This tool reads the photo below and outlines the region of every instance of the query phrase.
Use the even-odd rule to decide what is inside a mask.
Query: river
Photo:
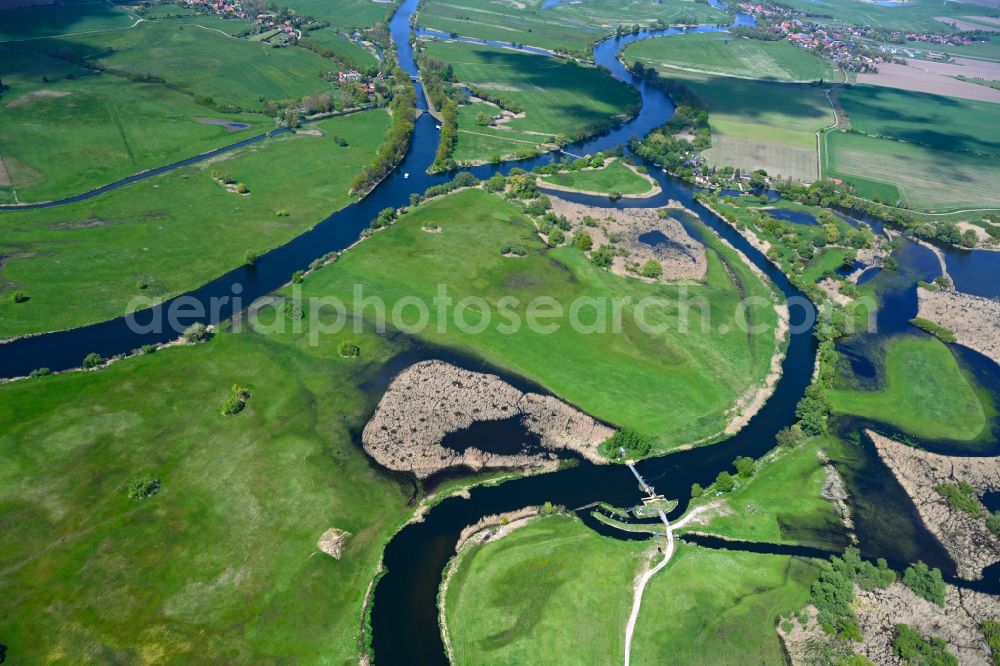
[[[379,664],[447,664],[438,630],[436,598],[442,572],[462,528],[484,516],[547,501],[573,508],[601,500],[617,506],[632,506],[640,494],[628,468],[579,462],[558,472],[472,489],[469,499],[449,498],[428,512],[423,522],[404,527],[387,546],[384,559],[388,571],[375,588],[372,618],[374,647]],[[433,159],[439,136],[434,118],[424,113],[417,121],[411,146],[401,165],[365,198],[331,215],[304,234],[260,257],[254,266],[238,268],[188,294],[202,301],[238,294],[241,300],[202,320],[212,323],[229,318],[254,299],[285,285],[292,273],[321,255],[350,246],[382,208],[407,205],[410,194],[450,179],[453,174],[431,176],[425,172]],[[740,454],[758,458],[773,447],[775,432],[793,422],[795,406],[811,380],[817,347],[810,329],[791,335],[783,375],[771,399],[739,434],[716,444],[643,461],[639,471],[661,492],[680,501],[671,518],[685,512],[691,483],[707,485]],[[861,549],[868,557],[883,556],[897,563],[921,559],[952,574],[955,567],[936,540],[922,528],[911,504],[867,443],[863,441],[845,475],[859,509],[857,519]],[[80,328],[25,338],[0,345],[0,375],[14,378],[42,366],[60,370],[78,366],[85,355],[94,351],[106,357],[176,337],[176,332],[137,334],[123,318]],[[582,155],[614,148],[664,123],[674,111],[670,99],[659,89],[633,77],[616,58],[620,50],[636,40],[682,32],[674,29],[607,38],[594,47],[594,61],[639,90],[643,102],[637,117],[604,134],[566,147],[566,152]],[[802,296],[781,273],[735,231],[696,201],[690,187],[649,164],[649,171],[664,191],[649,200],[624,200],[614,203],[603,197],[559,195],[600,206],[661,206],[672,198],[696,213],[702,222],[681,221],[694,237],[714,232],[739,249],[775,283],[786,297]],[[879,323],[885,325],[881,337],[901,332],[915,312],[915,280],[934,278],[934,260],[931,251],[905,240],[899,252],[900,269],[895,276],[873,276],[885,284]],[[414,77],[417,73],[410,44],[410,20],[419,0],[404,0],[389,24],[402,67]],[[997,295],[999,280],[984,280],[982,270],[998,278],[998,254],[964,252],[962,279],[979,283],[974,293]],[[1000,394],[1000,373],[994,365],[973,352],[959,351],[957,357],[995,395]],[[850,339],[843,347],[858,375],[875,371],[869,352],[876,339]],[[528,169],[554,159],[550,154],[523,162],[469,169],[481,179],[517,166]],[[585,517],[587,524],[600,533],[622,538],[636,538]],[[811,313],[801,308],[791,308],[792,329]],[[837,429],[855,431],[865,423],[855,420],[838,422]],[[974,453],[997,454],[995,438]],[[832,551],[843,545],[842,533],[828,537]],[[951,443],[923,442],[930,449],[950,450]],[[156,314],[148,310],[136,318],[141,322]],[[738,23],[750,23],[744,15],[738,15]],[[946,249],[950,260],[958,250]],[[421,90],[419,106],[425,108]]]

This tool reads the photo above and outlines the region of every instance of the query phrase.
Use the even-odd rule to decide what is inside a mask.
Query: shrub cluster
[[[223,403],[222,410],[222,415],[233,415],[243,410],[247,399],[250,397],[250,392],[238,385],[234,384],[231,389],[230,394]]]
[[[127,495],[130,500],[139,500],[148,498],[157,493],[160,486],[160,480],[149,475],[145,475],[129,481],[126,488]]]

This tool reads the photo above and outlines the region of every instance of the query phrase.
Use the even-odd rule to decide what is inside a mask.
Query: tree
[[[776,436],[776,443],[780,446],[791,448],[796,446],[804,440],[805,436],[801,427],[797,424],[779,430]]]
[[[145,475],[129,481],[126,488],[127,497],[131,500],[140,500],[148,498],[157,493],[160,486],[160,480],[149,475]]]
[[[494,116],[481,112],[475,116],[475,123],[480,126],[489,126],[493,119]]]
[[[593,264],[601,268],[611,268],[615,254],[613,249],[608,246],[602,246],[593,252],[591,259]]]
[[[210,333],[207,327],[202,323],[196,322],[186,329],[183,334],[183,338],[190,343],[196,343],[205,341],[210,337]]]
[[[342,341],[338,346],[338,353],[341,357],[348,358],[356,358],[360,356],[360,346],[349,341]]]
[[[697,483],[693,483],[691,489],[691,495],[692,499],[702,497],[704,490],[701,485]]]
[[[734,468],[737,470],[738,475],[742,478],[748,478],[753,475],[755,468],[755,461],[751,458],[744,456],[740,456],[735,459],[733,463]]]
[[[490,192],[499,192],[505,190],[507,179],[501,174],[497,173],[490,177],[484,184],[485,189]]]
[[[715,484],[717,489],[722,492],[731,492],[735,487],[735,481],[729,473],[725,471],[720,471],[716,478]]]
[[[254,266],[256,263],[258,257],[255,253],[251,251],[247,251],[244,256],[244,264],[247,266]]]
[[[557,246],[565,242],[565,233],[557,227],[551,230],[548,235],[548,244],[552,246]]]
[[[961,236],[961,245],[968,248],[972,248],[976,246],[978,242],[978,236],[975,230],[971,229],[966,229]]]
[[[944,606],[946,591],[941,572],[938,568],[930,569],[924,562],[918,562],[906,569],[901,582],[919,596],[940,606]]]
[[[530,176],[526,174],[509,175],[507,181],[512,195],[518,198],[525,199],[531,199],[538,195],[538,191],[534,176]]]
[[[104,359],[101,355],[92,352],[87,355],[84,359],[82,365],[83,368],[88,369],[94,368],[99,366],[104,363]]]

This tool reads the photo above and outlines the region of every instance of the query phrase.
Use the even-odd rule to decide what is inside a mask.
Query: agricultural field
[[[597,535],[577,519],[564,516],[540,518],[499,540],[465,550],[455,575],[450,580],[445,601],[446,619],[456,664],[509,663],[553,664],[558,663],[620,663],[624,655],[624,629],[631,603],[632,580],[638,572],[649,543],[621,541]]]
[[[260,111],[267,100],[284,100],[330,91],[332,86],[320,76],[336,67],[332,62],[303,48],[275,48],[267,44],[234,38],[200,26],[178,22],[157,21],[140,24],[131,30],[79,36],[70,41],[50,40],[43,45],[52,53],[69,51],[78,57],[89,57],[102,66],[121,71],[131,76],[144,75],[158,77],[192,95],[211,98],[216,104],[232,105],[249,110]]]
[[[819,573],[818,562],[802,558],[708,549],[680,542],[671,561],[665,569],[652,578],[645,592],[632,647],[632,662],[639,664],[685,663],[690,664],[784,664],[784,653],[775,629],[778,617],[798,610],[808,601],[810,588]]]
[[[828,448],[837,446],[828,436],[810,439],[796,447],[787,449],[779,447],[757,462],[757,470],[752,478],[724,497],[724,510],[713,513],[707,522],[692,525],[690,529],[745,541],[798,544],[839,551],[846,543],[846,534],[839,516],[830,501],[821,495],[827,478],[819,454],[828,455]],[[692,507],[719,500],[708,492],[704,497],[692,503]]]
[[[426,56],[451,64],[458,81],[514,102],[524,109],[524,115],[501,123],[505,129],[478,126],[473,120],[479,112],[500,113],[497,108],[481,104],[462,109],[458,122],[459,136],[453,157],[457,161],[485,161],[497,154],[506,154],[522,148],[550,142],[559,134],[571,135],[592,126],[625,116],[639,100],[630,88],[598,69],[567,60],[466,43],[434,40],[426,44]]]
[[[982,13],[984,7],[976,3],[951,2],[943,3],[933,0],[911,0],[885,5],[865,0],[788,0],[785,5],[794,9],[805,12],[808,18],[831,24],[865,25],[886,30],[948,32],[948,28],[937,17],[953,17]]]
[[[503,0],[470,0],[460,3],[449,0],[428,0],[422,7],[418,17],[419,26],[449,33],[501,42],[525,44],[552,50],[563,50],[587,56],[593,43],[613,33],[619,25],[649,25],[659,20],[668,23],[728,23],[727,14],[706,4],[682,0],[667,0],[662,3],[651,0],[589,0],[585,3],[573,2],[550,3],[543,0],[528,0],[516,3]]]
[[[930,336],[904,336],[889,341],[884,353],[882,386],[874,390],[846,387],[840,387],[827,391],[835,413],[856,415],[884,422],[916,436],[929,439],[951,439],[969,441],[981,437],[995,407],[977,391],[977,384],[960,367],[949,349],[945,344]]]
[[[3,11],[3,19],[0,23],[0,42],[17,41],[60,35],[123,29],[127,28],[134,23],[137,17],[130,14],[127,8],[103,2],[93,2],[89,0],[67,0],[55,6],[43,6]]]
[[[620,160],[614,160],[603,168],[578,171],[570,171],[541,177],[541,181],[543,185],[547,183],[587,192],[608,193],[618,193],[624,195],[641,195],[651,191],[653,186],[649,179],[636,173]]]
[[[379,63],[373,53],[366,48],[348,39],[333,28],[323,28],[318,30],[309,31],[303,35],[303,40],[317,45],[334,53],[337,57],[341,58],[357,67],[375,67]]]
[[[662,77],[683,81],[708,107],[713,146],[702,153],[710,165],[732,166],[750,170],[761,168],[773,175],[811,183],[818,175],[815,131],[834,123],[835,119],[823,86],[787,81],[739,78],[749,76],[829,78],[824,62],[801,49],[788,45],[788,49],[767,50],[784,43],[721,39],[713,35],[681,35],[642,41],[627,48],[623,55],[627,62],[638,61],[657,70]],[[664,64],[669,58],[680,57],[695,62],[701,49],[716,54],[711,61],[719,71],[729,71],[733,76],[697,72]],[[727,48],[739,48],[751,64],[724,58]],[[681,42],[681,46],[673,46],[673,39],[695,37]]]
[[[512,331],[500,326],[499,314],[487,320],[480,307],[464,309],[465,331],[451,323],[448,312],[430,311],[428,325],[418,335],[431,343],[456,348],[535,381],[586,412],[618,425],[629,426],[655,439],[654,447],[662,452],[712,435],[722,430],[727,420],[725,413],[748,388],[758,385],[767,374],[774,348],[773,326],[777,315],[765,305],[751,307],[750,319],[763,325],[766,332],[747,336],[737,324],[737,305],[742,297],[722,261],[738,276],[747,294],[773,301],[769,291],[732,252],[706,230],[709,266],[706,284],[648,284],[599,270],[575,247],[546,248],[519,207],[483,190],[466,190],[419,205],[391,227],[340,258],[334,268],[308,276],[303,284],[304,297],[344,294],[349,312],[354,304],[353,285],[364,284],[364,297],[380,296],[387,312],[403,299],[415,297],[429,304],[443,287],[456,301],[468,295],[486,299],[488,315],[496,314],[499,298],[512,295],[519,301],[510,309],[525,323],[527,303],[538,296],[553,297],[565,313],[577,297],[630,297],[635,304],[645,297],[706,299],[711,309],[703,314],[694,307],[686,331],[680,331],[680,313],[673,307],[650,309],[648,314],[667,327],[667,333],[656,336],[638,329],[632,306],[624,305],[621,334],[611,326],[580,336],[564,318],[554,332],[545,333],[523,325]],[[501,249],[506,242],[522,245],[527,256],[516,258],[502,256]],[[590,308],[581,321],[594,322]],[[710,318],[710,326],[703,330],[702,317]],[[427,233],[424,228],[439,227],[438,233]],[[583,362],[588,372],[578,372]]]
[[[892,203],[901,202],[917,210],[944,212],[969,208],[996,208],[996,184],[1000,178],[1000,168],[996,157],[928,149],[922,146],[859,134],[833,131],[823,136],[823,176],[840,178],[855,186],[859,195]]]
[[[328,660],[338,663],[357,662],[363,598],[385,542],[406,517],[409,489],[376,471],[352,439],[350,428],[359,427],[374,404],[360,388],[399,347],[374,334],[351,334],[362,351],[362,359],[341,359],[335,345],[308,348],[295,336],[220,333],[204,345],[173,348],[119,362],[99,371],[68,373],[0,386],[0,506],[6,527],[0,534],[0,630],[10,663],[107,661],[125,663],[167,660],[257,663]],[[317,540],[330,527],[349,532],[339,561],[318,551]],[[144,476],[160,481],[158,492],[147,499],[128,499],[125,485]],[[224,417],[220,410],[234,383],[250,391],[242,412]]]
[[[392,12],[398,3],[394,0],[288,0],[284,5],[302,15],[309,16],[330,23],[333,28],[340,30],[359,30],[367,28],[379,23],[387,23]]]
[[[833,70],[827,62],[786,41],[764,41],[733,37],[727,33],[692,33],[640,41],[626,48],[627,61],[638,60],[649,66],[684,70],[708,75],[793,82],[807,82],[832,79]]]
[[[0,96],[0,154],[3,168],[0,174],[0,203],[44,201],[80,193],[147,169],[164,165],[273,129],[275,121],[260,114],[219,114],[186,96],[159,84],[134,82],[107,74],[94,73],[72,63],[50,57],[28,46],[33,43],[0,46],[0,78],[8,87]],[[207,120],[245,125],[235,132],[223,126],[203,123]]]
[[[294,237],[351,200],[347,190],[356,173],[372,161],[391,119],[385,111],[377,110],[321,121],[309,127],[320,130],[324,136],[283,135],[201,164],[190,166],[118,189],[90,200],[57,208],[5,213],[0,253],[6,257],[0,276],[9,289],[19,289],[31,298],[19,304],[6,297],[0,300],[0,336],[7,337],[77,326],[122,315],[129,300],[137,296],[160,299],[192,289],[243,263],[246,252],[261,253]],[[217,170],[250,188],[246,196],[228,190],[212,177]],[[348,137],[347,147],[336,145],[336,136]]]

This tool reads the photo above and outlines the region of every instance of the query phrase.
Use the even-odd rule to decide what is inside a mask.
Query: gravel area
[[[918,317],[929,320],[954,332],[958,343],[979,352],[1000,364],[1000,301],[951,290],[941,290],[933,291],[918,287]]]

